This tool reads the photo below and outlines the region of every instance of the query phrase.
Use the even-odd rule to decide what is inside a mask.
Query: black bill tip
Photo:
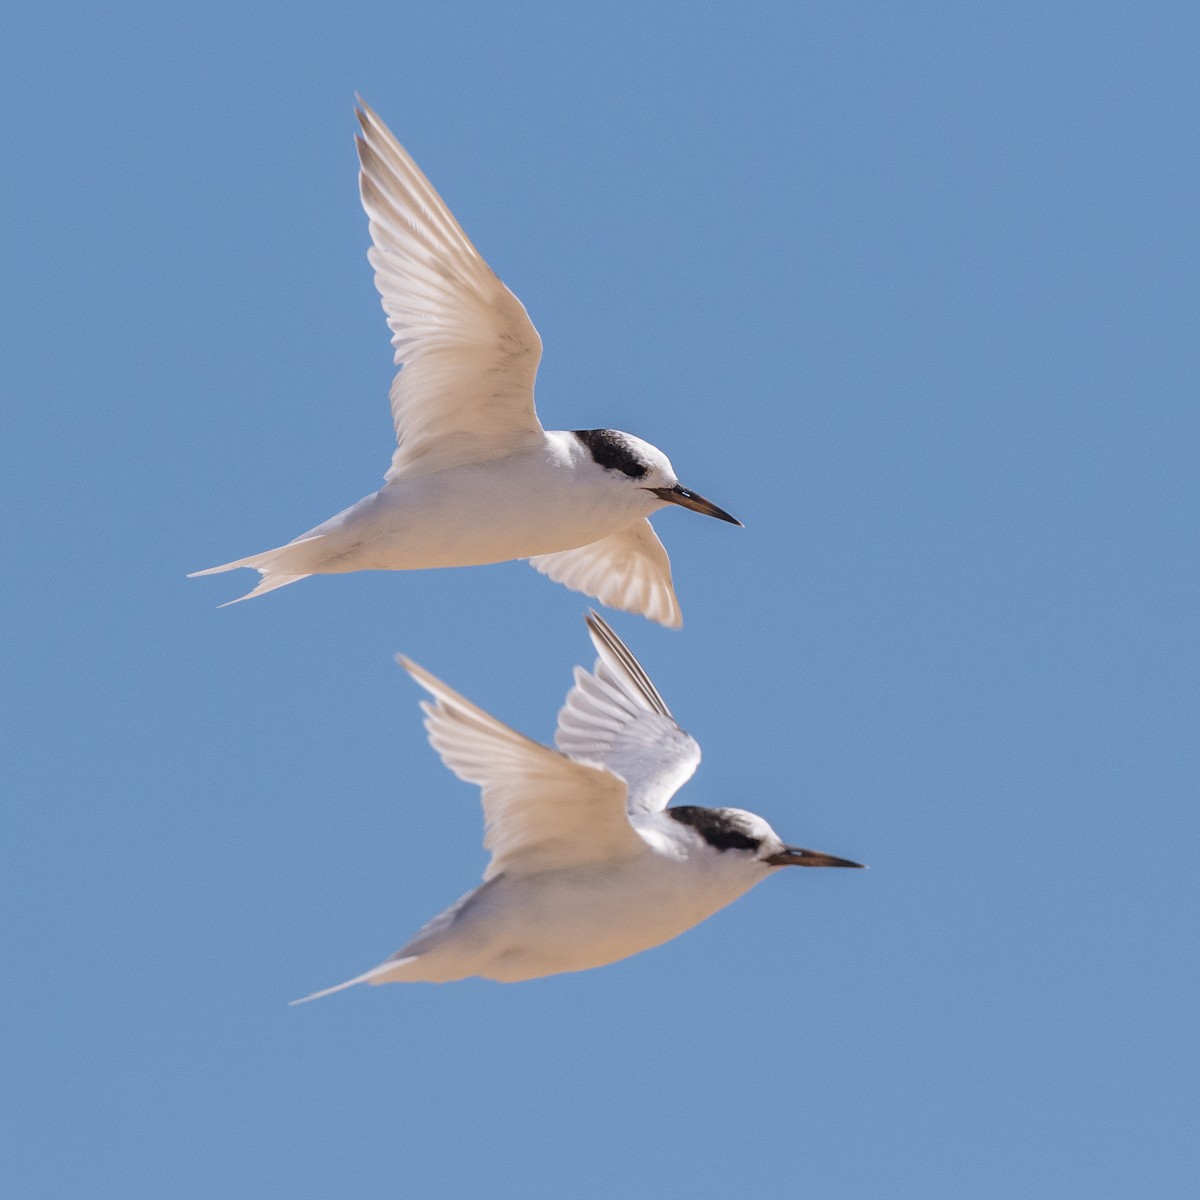
[[[666,502],[678,505],[709,516],[743,527],[741,521],[698,494],[679,485],[670,487],[652,488],[647,489]]]

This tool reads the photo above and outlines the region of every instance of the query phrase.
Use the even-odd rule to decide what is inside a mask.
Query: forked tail
[[[320,534],[302,538],[275,549],[214,567],[190,573],[188,578],[212,575],[244,567],[252,568],[260,572],[261,578],[256,587],[246,594],[219,606],[223,607],[264,594],[310,576],[314,571],[297,569],[305,566],[312,567],[320,557],[313,554],[314,544],[324,539]]]

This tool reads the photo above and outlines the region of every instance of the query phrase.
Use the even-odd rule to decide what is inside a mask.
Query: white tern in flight
[[[543,346],[523,306],[490,269],[424,175],[376,114],[363,102],[359,115],[360,192],[373,245],[368,254],[390,327],[398,370],[389,397],[398,443],[382,488],[285,545],[193,574],[206,575],[250,566],[262,576],[245,600],[315,574],[477,565],[525,558],[554,581],[597,598],[600,602],[677,628],[682,622],[668,557],[647,516],[671,503],[738,525],[737,519],[681,484],[666,454],[635,436],[612,429],[545,431],[534,408],[534,381]]]
[[[489,862],[482,884],[430,921],[384,963],[341,984],[304,998],[309,1001],[360,983],[443,982],[474,976],[509,982],[603,966],[661,944],[692,928],[785,866],[856,867],[862,864],[785,844],[762,817],[736,808],[666,807],[673,795],[692,775],[700,759],[699,746],[676,723],[648,675],[613,631],[593,612],[587,623],[599,657],[591,673],[579,667],[558,721],[554,750],[528,739],[487,714],[410,660],[398,660],[434,700],[422,702],[431,743],[454,774],[481,787]]]

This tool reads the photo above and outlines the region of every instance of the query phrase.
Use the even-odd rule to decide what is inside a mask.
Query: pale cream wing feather
[[[368,105],[357,112],[363,133],[357,140],[360,162],[360,191],[373,245],[368,254],[391,332],[396,364],[402,364],[389,392],[398,444],[386,479],[501,457],[538,444],[543,432],[534,408],[534,381],[542,350],[541,340],[521,303],[492,272],[420,169]]]
[[[591,862],[619,860],[646,852],[646,845],[628,822],[626,784],[605,768],[582,763],[526,738],[478,708],[415,663],[400,656],[397,660],[435,699],[423,703],[429,740],[447,767],[461,779],[481,786],[485,823],[484,845],[493,855],[483,878],[489,879],[502,872],[517,874],[577,867]]]
[[[532,557],[528,560],[535,569],[567,587],[593,597],[608,607],[639,614],[670,628],[682,626],[682,614],[673,586],[669,557],[648,520],[641,520],[626,529],[591,543],[570,550]]]

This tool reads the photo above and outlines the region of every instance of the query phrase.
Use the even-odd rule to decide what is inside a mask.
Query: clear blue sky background
[[[14,1197],[730,1197],[754,1191],[835,1199],[1188,1196],[1195,1187],[1197,746],[1197,9],[1188,3],[565,5],[502,4],[28,4],[5,18],[0,54],[6,213],[1,241],[9,741],[0,891],[5,916],[2,1194]],[[477,879],[484,861],[476,793],[447,774],[423,739],[415,688],[391,662],[403,650],[528,734],[548,738],[574,663],[591,661],[578,598],[523,567],[318,579],[222,612],[251,576],[185,581],[184,572],[278,544],[377,486],[391,454],[389,341],[367,265],[352,140],[356,89],[389,121],[537,323],[547,347],[537,393],[548,426],[622,426],[666,448],[685,481],[744,519],[745,531],[672,510],[659,517],[687,618],[683,633],[613,618],[706,755],[685,802],[756,808],[788,839],[869,862],[871,871],[787,873],[674,944],[602,971],[526,984],[362,989],[296,1010],[285,1001],[371,966]]]

